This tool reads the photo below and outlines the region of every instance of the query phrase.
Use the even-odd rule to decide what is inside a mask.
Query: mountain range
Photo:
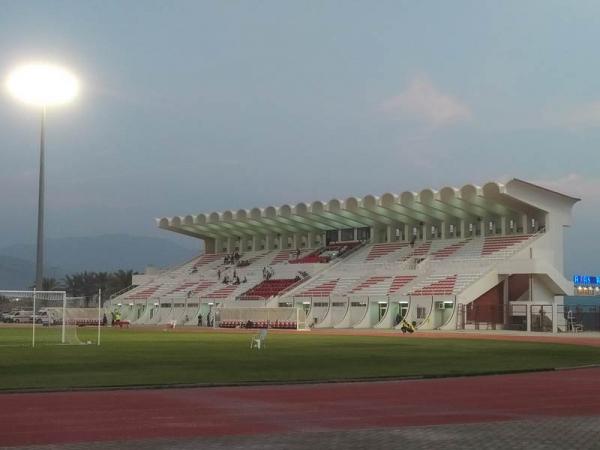
[[[187,248],[166,239],[117,234],[85,237],[72,237],[46,240],[45,249],[45,276],[59,279],[68,274],[85,271],[113,271],[119,269],[141,271],[148,265],[162,267],[177,264],[191,258],[200,251]],[[0,249],[0,289],[25,289],[32,284],[34,277],[36,245],[30,244],[15,244]]]

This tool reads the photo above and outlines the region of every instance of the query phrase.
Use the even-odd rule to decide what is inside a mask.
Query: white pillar
[[[443,220],[440,224],[441,230],[441,239],[446,239],[447,225],[448,224],[444,221]]]
[[[506,235],[507,233],[507,217],[505,216],[501,216],[500,221],[501,229],[501,233],[502,235]]]
[[[523,214],[521,220],[522,218],[522,232],[525,234],[527,234],[529,229],[528,222],[528,218],[527,214]]]
[[[234,241],[235,238],[230,236],[230,237],[227,238],[226,243],[227,247],[227,251],[228,253],[232,253],[234,249],[235,246]]]
[[[552,308],[552,333],[556,334],[557,332],[558,334],[558,320],[557,303],[557,299],[556,295],[553,299]]]
[[[431,224],[425,223],[424,223],[422,227],[423,240],[428,240],[430,236],[431,230]]]
[[[387,225],[386,228],[386,242],[392,242],[392,227],[391,225]]]
[[[409,242],[412,237],[411,234],[411,228],[409,224],[404,224],[404,240]]]
[[[461,219],[460,222],[460,233],[461,239],[465,239],[466,237],[466,224],[465,220]]]
[[[359,240],[358,239],[358,229],[356,228],[354,228],[353,239],[355,241]]]
[[[274,247],[274,240],[275,236],[271,233],[267,233],[265,236],[265,249],[268,250],[272,250]]]
[[[279,248],[282,249],[288,249],[289,247],[288,240],[289,242],[289,234],[287,233],[281,233],[279,240]]]
[[[221,253],[223,248],[223,242],[222,238],[219,237],[215,239],[215,253]]]
[[[310,231],[312,232],[308,232],[307,237],[307,247],[309,248],[313,248],[315,244],[315,236],[314,232]]]

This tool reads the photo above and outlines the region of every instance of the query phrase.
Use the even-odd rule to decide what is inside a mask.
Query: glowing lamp
[[[69,71],[59,66],[49,64],[37,63],[33,63],[16,67],[9,75],[6,82],[6,86],[11,95],[17,99],[27,104],[40,107],[55,106],[67,103],[71,101],[78,95],[80,87],[77,78]]]

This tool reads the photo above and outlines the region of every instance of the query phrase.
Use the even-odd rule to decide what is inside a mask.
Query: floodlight
[[[69,71],[59,66],[55,65],[40,63],[31,63],[17,67],[10,73],[6,82],[6,86],[11,95],[23,102],[30,105],[41,107],[55,106],[67,103],[73,100],[79,92],[79,83],[76,77]]]

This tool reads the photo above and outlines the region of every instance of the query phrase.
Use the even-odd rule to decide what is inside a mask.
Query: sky
[[[122,233],[170,238],[191,247],[195,241],[155,228],[155,217],[344,197],[519,178],[537,182],[583,199],[575,208],[575,224],[567,233],[567,272],[595,273],[600,242],[594,235],[600,224],[600,179],[597,155],[600,138],[600,62],[596,45],[600,40],[600,1],[532,1],[285,1],[44,1],[0,0],[0,75],[3,79],[17,63],[41,60],[64,64],[79,75],[83,92],[75,103],[49,110],[47,127],[47,237],[62,237]],[[1,92],[0,102],[0,246],[34,241],[36,226],[39,114]]]

